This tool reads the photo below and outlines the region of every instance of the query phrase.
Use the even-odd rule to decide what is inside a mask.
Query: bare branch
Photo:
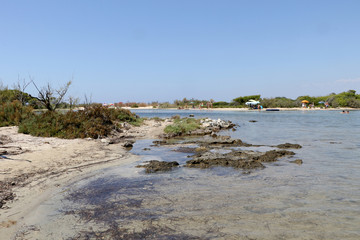
[[[84,105],[86,106],[90,106],[92,103],[92,95],[91,93],[89,98],[86,94],[84,96],[85,100]]]
[[[27,101],[28,94],[25,93],[26,88],[28,87],[31,82],[31,81],[28,82],[24,79],[23,78],[21,82],[20,76],[18,76],[18,80],[16,84],[13,85],[14,89],[18,91],[17,95],[18,100],[24,105],[26,104],[26,99]]]
[[[59,106],[62,102],[64,98],[67,93],[72,82],[72,81],[67,82],[64,86],[58,89],[53,89],[49,82],[46,87],[41,88],[40,90],[32,78],[30,78],[38,93],[38,97],[36,99],[50,111],[55,111]]]

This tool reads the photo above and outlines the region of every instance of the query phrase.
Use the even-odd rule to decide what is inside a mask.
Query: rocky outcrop
[[[186,167],[199,168],[207,168],[215,166],[231,167],[236,168],[247,169],[264,168],[263,162],[272,162],[276,161],[280,158],[285,156],[294,155],[295,153],[288,151],[283,150],[279,151],[274,150],[263,153],[256,152],[250,151],[233,151],[229,153],[224,154],[216,152],[207,152],[194,155],[191,160],[186,161]]]
[[[277,148],[284,149],[298,149],[302,148],[302,146],[298,144],[284,143],[286,144],[280,144],[276,146]]]
[[[168,171],[172,170],[175,167],[179,166],[179,163],[175,161],[171,162],[160,161],[156,160],[150,160],[152,161],[148,161],[147,164],[143,165],[139,165],[135,167],[141,168],[145,168],[145,172],[147,173],[151,173]]]
[[[229,129],[233,129],[236,125],[229,121],[219,119],[217,120],[207,118],[205,119],[201,119],[200,121],[201,127],[198,129],[193,130],[185,133],[168,133],[160,135],[160,137],[165,139],[174,138],[180,136],[198,136],[209,135],[216,136],[216,133],[220,131],[221,130]]]
[[[220,130],[221,129],[228,129],[236,126],[230,121],[223,120],[219,119],[215,120],[207,118],[205,119],[201,119],[200,122],[201,123],[203,128],[215,128]]]

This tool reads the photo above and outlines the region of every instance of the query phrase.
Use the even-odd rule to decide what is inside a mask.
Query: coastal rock
[[[126,141],[123,145],[123,147],[128,148],[132,148],[134,143],[133,141]]]
[[[204,128],[217,128],[215,127],[222,129],[226,129],[231,128],[235,126],[231,121],[227,121],[219,119],[215,120],[207,118],[206,119],[202,119],[200,122]]]
[[[186,167],[197,168],[207,168],[215,166],[220,166],[247,169],[264,168],[263,162],[273,162],[278,160],[279,158],[290,155],[294,155],[295,153],[288,151],[283,150],[279,151],[272,150],[264,153],[255,152],[251,151],[233,151],[229,153],[211,152],[199,153],[193,156],[192,159],[186,162]]]
[[[212,138],[205,138],[195,142],[202,146],[215,146],[213,145],[222,146],[251,146],[251,144],[248,144],[243,142],[239,139],[233,139],[229,136],[220,136],[212,135]]]
[[[304,162],[300,159],[297,159],[293,161],[290,161],[290,163],[294,163],[300,165],[304,164],[302,163]]]
[[[208,151],[208,149],[204,147],[186,147],[182,146],[178,148],[173,150],[173,151],[177,152],[190,153],[196,153]]]
[[[277,159],[282,157],[295,155],[295,153],[291,151],[281,150],[270,150],[272,151],[268,151],[263,154],[259,156],[255,157],[255,159],[261,162],[273,162],[277,161]]]
[[[229,136],[219,136],[213,133],[211,136],[205,136],[201,138],[193,140],[189,139],[182,143],[191,144],[196,144],[205,147],[209,146],[210,147],[238,147],[243,146],[248,147],[253,145],[245,143],[239,139],[233,139]],[[177,142],[172,140],[157,140],[153,141],[154,146],[165,145],[172,145],[177,144]]]
[[[141,168],[145,168],[145,172],[147,173],[151,173],[168,171],[172,170],[175,167],[179,166],[179,163],[175,161],[171,162],[160,161],[156,160],[150,160],[152,161],[148,161],[146,165],[139,165],[135,167]]]
[[[298,144],[284,143],[286,144],[280,144],[276,146],[277,148],[284,149],[298,149],[302,148],[302,146]]]
[[[253,158],[254,152],[248,151],[246,152],[236,151],[224,154],[217,152],[207,152],[198,154],[192,157],[194,158],[186,162],[186,167],[195,168],[207,168],[215,166],[229,167],[247,169],[264,168],[264,165],[259,161]]]

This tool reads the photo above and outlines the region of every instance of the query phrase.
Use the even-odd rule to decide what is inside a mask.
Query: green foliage
[[[142,125],[145,119],[146,118],[137,118],[137,119],[129,123],[132,124],[133,126],[137,126],[137,127]]]
[[[165,121],[165,119],[158,117],[153,117],[150,119],[158,122]]]
[[[48,111],[42,114],[35,115],[22,121],[19,126],[19,132],[30,134],[34,136],[67,138],[96,138],[108,136],[113,130],[117,130],[120,122],[128,122],[134,125],[140,125],[142,120],[129,111],[124,109],[111,109],[102,107],[98,105],[93,105],[82,111],[70,111],[64,114],[53,111]]]
[[[266,108],[273,108],[280,107],[287,108],[298,107],[297,103],[293,100],[285,97],[278,97],[274,98],[265,98],[261,100],[261,105]]]
[[[213,108],[224,108],[232,106],[230,104],[230,103],[224,101],[220,101],[218,102],[214,102],[213,104]]]
[[[200,128],[201,127],[200,120],[198,119],[190,118],[186,118],[178,119],[180,118],[175,118],[173,124],[167,126],[164,130],[165,133],[173,133],[177,135],[185,134],[189,133],[189,132]]]
[[[32,98],[29,94],[22,92],[18,90],[8,89],[2,89],[4,90],[0,90],[0,103],[11,102],[16,101],[14,100],[19,100],[21,95],[24,99],[24,103],[29,103],[32,99]]]
[[[332,94],[328,96],[326,101],[333,107],[348,107],[359,108],[360,106],[360,95],[355,93],[357,92],[354,90],[348,90],[350,91],[340,93],[338,94]]]
[[[245,103],[252,99],[255,100],[260,100],[260,96],[262,95],[249,95],[251,96],[246,96],[240,97],[233,99],[233,102],[235,102],[239,104],[240,105],[245,106]]]
[[[31,107],[23,106],[20,101],[16,100],[15,101],[9,102],[5,102],[0,105],[0,127],[7,126],[13,126],[17,125],[25,119],[32,115],[33,115]]]

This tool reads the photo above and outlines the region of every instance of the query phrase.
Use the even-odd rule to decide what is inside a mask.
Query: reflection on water
[[[71,191],[62,198],[61,212],[53,213],[53,221],[62,223],[63,228],[68,229],[68,235],[57,233],[63,236],[70,236],[74,239],[99,238],[109,239],[121,236],[126,239],[324,239],[360,239],[360,166],[359,161],[360,151],[359,126],[360,112],[352,112],[348,115],[342,115],[335,112],[320,111],[308,112],[249,112],[190,112],[199,117],[206,116],[231,120],[240,126],[236,132],[231,131],[224,133],[252,144],[276,145],[287,142],[300,144],[304,148],[295,150],[296,156],[305,162],[301,166],[290,163],[285,159],[266,165],[265,169],[252,171],[249,175],[231,168],[191,169],[180,167],[170,172],[151,174],[145,174],[143,169],[135,168],[136,163],[123,167],[103,170],[100,176],[86,179],[71,186]],[[149,139],[136,142],[131,152],[142,156],[142,160],[178,161],[182,166],[191,154],[173,151],[173,146],[154,147]],[[171,111],[153,111],[149,113],[138,113],[148,116],[156,116],[174,115]],[[251,148],[256,151],[267,151],[269,147]],[[69,226],[77,221],[76,228]],[[51,227],[43,224],[44,229]],[[248,122],[254,119],[258,122]]]

